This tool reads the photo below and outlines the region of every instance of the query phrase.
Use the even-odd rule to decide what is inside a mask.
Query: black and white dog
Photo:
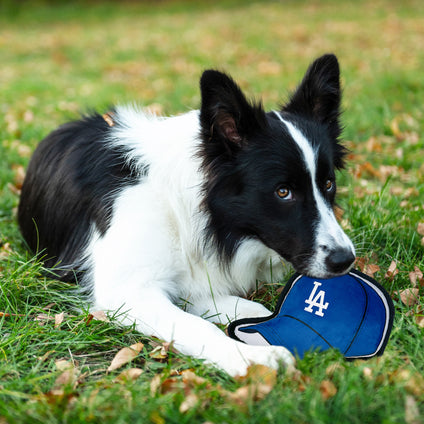
[[[243,297],[261,281],[284,278],[287,261],[300,273],[325,278],[347,273],[355,258],[354,247],[337,222],[333,212],[336,190],[335,169],[342,168],[345,151],[339,140],[341,129],[339,121],[341,96],[338,61],[334,55],[325,55],[313,62],[290,101],[279,110],[265,113],[260,104],[251,104],[229,76],[214,70],[205,71],[201,78],[201,108],[176,117],[157,117],[130,107],[118,107],[107,115],[94,115],[63,125],[43,140],[33,155],[23,187],[18,218],[23,235],[32,250],[44,255],[45,263],[62,281],[77,280],[96,308],[127,311],[125,323],[135,322],[142,333],[172,342],[181,353],[204,359],[233,375],[245,373],[250,363],[259,363],[274,367],[293,364],[294,359],[285,348],[246,345],[231,339],[212,323],[243,317],[265,316],[270,313],[266,308]]]

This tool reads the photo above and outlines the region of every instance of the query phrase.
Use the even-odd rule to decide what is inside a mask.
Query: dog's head
[[[335,170],[343,167],[345,151],[339,140],[341,129],[339,120],[341,95],[338,63],[335,55],[325,55],[313,62],[289,102],[279,110],[265,113],[260,105],[248,102],[240,89],[230,77],[217,71],[205,71],[201,79],[202,102],[200,116],[202,142],[200,152],[202,160],[202,169],[206,176],[204,189],[205,199],[204,205],[210,216],[206,235],[212,239],[224,260],[231,259],[240,243],[247,238],[256,238],[291,263],[298,272],[322,278],[343,274],[349,270],[355,258],[354,247],[337,222],[333,210],[336,192],[336,179]]]

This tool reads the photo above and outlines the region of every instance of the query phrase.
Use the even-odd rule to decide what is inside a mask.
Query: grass
[[[290,423],[424,423],[424,374],[423,283],[416,283],[415,298],[409,301],[399,294],[414,286],[412,273],[424,270],[423,234],[419,234],[419,224],[424,222],[424,157],[422,100],[424,96],[424,50],[424,4],[420,0],[364,2],[314,1],[218,1],[213,4],[172,0],[160,2],[3,2],[0,17],[0,344],[0,424],[13,423],[143,422]],[[161,108],[168,115],[199,107],[198,79],[202,69],[210,67],[228,70],[251,96],[261,94],[266,108],[275,107],[299,81],[310,60],[329,50],[337,54],[342,67],[344,91],[344,136],[351,151],[347,170],[341,174],[339,203],[344,208],[343,225],[358,247],[358,255],[392,295],[397,310],[392,335],[383,357],[366,361],[345,362],[337,352],[311,353],[297,364],[301,374],[293,378],[280,371],[268,396],[252,393],[256,379],[235,380],[194,360],[157,346],[157,342],[115,322],[119,311],[107,321],[94,319],[68,287],[43,277],[41,265],[28,253],[14,221],[23,171],[35,146],[50,130],[80,112],[93,108],[104,110],[112,103],[136,102]],[[144,347],[134,360],[116,371],[106,371],[118,350],[142,340]],[[276,285],[268,285],[268,292],[258,291],[254,296],[270,305],[276,304]],[[121,370],[143,369],[138,378],[121,375]],[[392,276],[385,274],[394,260],[398,274]],[[192,368],[197,380],[177,373]]]

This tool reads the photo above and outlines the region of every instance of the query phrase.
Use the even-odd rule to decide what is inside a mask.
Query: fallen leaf
[[[152,379],[150,383],[150,393],[152,397],[156,395],[158,393],[162,383],[162,378],[160,374],[156,374]]]
[[[366,267],[365,272],[367,275],[373,277],[375,273],[379,271],[380,269],[380,267],[378,265],[374,264],[368,264]]]
[[[329,380],[323,380],[320,384],[319,388],[322,398],[324,401],[329,399],[333,397],[337,394],[337,389],[333,382]]]
[[[116,378],[117,381],[124,382],[133,381],[137,380],[144,371],[142,369],[138,368],[128,368],[120,373]]]
[[[0,259],[4,259],[8,257],[11,254],[12,250],[10,245],[11,244],[7,242],[2,244],[0,239]]]
[[[190,370],[185,370],[181,372],[182,380],[185,384],[191,386],[191,387],[200,386],[207,384],[208,384],[208,381],[204,378],[197,375],[192,371]]]
[[[140,353],[144,346],[140,341],[139,343],[134,344],[129,347],[124,347],[116,354],[108,368],[107,371],[110,372],[119,368],[129,362],[133,360]]]
[[[399,270],[397,269],[397,265],[395,261],[392,261],[385,275],[385,278],[392,280],[393,280],[395,276],[399,273]]]
[[[264,399],[271,391],[276,383],[277,379],[277,371],[262,364],[255,364],[250,366],[249,366],[245,376],[237,377],[237,380],[241,382],[246,382],[247,384],[241,387],[234,392],[228,392],[224,394],[228,399],[242,407],[246,407],[250,403]]]
[[[369,258],[362,257],[358,257],[355,262],[357,267],[365,274],[371,277],[374,277],[374,274],[380,270],[380,268],[377,264],[369,263]]]
[[[420,284],[418,285],[424,286],[424,278],[423,274],[420,269],[416,266],[414,266],[414,271],[409,272],[409,278],[411,283],[413,287],[416,287],[418,282]]]
[[[412,306],[418,303],[419,297],[419,289],[417,288],[406,288],[408,289],[400,290],[398,293],[403,304],[407,306]]]
[[[86,321],[86,325],[90,324],[90,323],[93,319],[96,320],[105,322],[109,322],[110,321],[104,311],[91,311],[87,317]]]
[[[424,306],[419,305],[418,304],[416,308],[415,321],[416,323],[419,327],[424,328]]]
[[[402,368],[393,372],[389,377],[391,381],[398,383],[404,384],[405,390],[409,393],[417,397],[421,397],[424,393],[424,378],[421,374],[417,372],[413,372],[408,369]]]
[[[339,223],[342,219],[344,214],[344,210],[340,207],[336,205],[333,207],[333,211],[338,222],[339,220]]]
[[[47,322],[55,319],[50,315],[41,313],[41,314],[36,315],[34,318],[35,321],[39,321],[38,322],[39,325],[43,325]]]
[[[55,315],[54,319],[55,321],[54,328],[59,328],[62,323],[64,319],[65,315],[65,313],[63,312],[60,313]]]
[[[12,171],[13,169],[15,175],[14,176],[13,184],[15,188],[19,191],[23,188],[22,187],[25,177],[25,168],[21,165],[12,165]]]
[[[184,413],[192,409],[199,403],[199,399],[197,395],[194,393],[189,393],[185,398],[183,402],[180,405],[179,409],[180,413]]]
[[[110,321],[105,312],[101,310],[97,311],[95,311],[91,312],[91,315],[93,315],[93,319],[100,321],[108,322]]]
[[[241,382],[245,381],[254,383],[265,384],[272,386],[274,386],[276,382],[277,378],[277,372],[275,369],[259,364],[253,364],[248,367],[246,375],[236,378]]]
[[[329,365],[326,370],[325,372],[327,376],[331,377],[337,373],[338,372],[344,371],[345,369],[341,364],[337,363],[332,363],[334,364]]]
[[[364,367],[363,369],[363,373],[364,377],[368,380],[371,380],[373,376],[373,372],[371,368],[369,367]]]
[[[403,136],[402,137],[402,133],[399,128],[399,121],[400,117],[398,116],[392,120],[390,124],[390,128],[393,134],[398,140],[402,140]]]
[[[65,360],[60,360],[55,363],[56,367],[59,371],[62,371],[60,375],[56,378],[53,390],[59,390],[63,388],[63,386],[71,386],[72,388],[76,388],[78,381],[79,371],[72,362]]]
[[[157,346],[149,353],[149,357],[153,359],[161,361],[162,360],[164,360],[168,358],[168,353],[167,349],[163,346]]]
[[[381,178],[381,174],[379,170],[375,169],[371,163],[369,162],[366,162],[359,164],[355,167],[354,172],[354,176],[357,178],[362,178],[366,176],[374,177],[379,179]]]
[[[377,137],[373,136],[368,139],[365,145],[368,152],[374,152],[381,153],[383,150],[382,144],[380,140],[377,139]]]
[[[405,422],[408,424],[421,424],[422,422],[421,415],[416,401],[414,397],[410,395],[408,395],[405,399]]]

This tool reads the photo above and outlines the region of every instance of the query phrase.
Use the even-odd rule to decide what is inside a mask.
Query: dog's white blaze
[[[333,210],[327,203],[320,192],[317,185],[316,178],[316,171],[317,153],[302,133],[290,122],[283,119],[278,112],[274,113],[287,128],[292,138],[298,146],[303,156],[305,166],[311,177],[313,194],[319,214],[319,220],[316,229],[316,236],[315,255],[311,262],[311,268],[310,272],[319,275],[326,272],[325,259],[329,252],[337,248],[345,248],[350,249],[354,254],[354,249],[353,245],[336,220]]]

